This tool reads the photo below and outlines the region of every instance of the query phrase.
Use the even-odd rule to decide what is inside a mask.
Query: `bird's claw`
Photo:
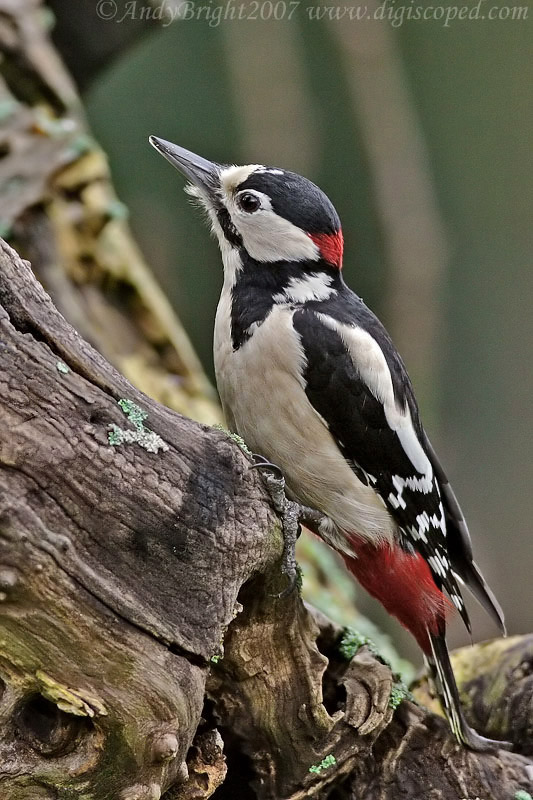
[[[317,530],[325,516],[320,512],[288,499],[285,493],[285,478],[280,468],[260,455],[254,455],[256,462],[249,468],[266,470],[264,477],[265,483],[275,509],[281,518],[284,541],[284,548],[282,560],[282,573],[288,577],[288,586],[275,597],[284,598],[293,592],[298,583],[298,574],[295,550],[297,540],[301,532],[300,521],[310,526],[311,530]]]
[[[255,464],[250,465],[250,469],[269,469],[273,472],[277,473],[280,480],[284,481],[284,477],[280,467],[273,463],[269,461],[263,456],[259,454],[253,454],[253,458],[255,459]]]
[[[262,456],[258,455],[254,455],[256,462],[249,467],[253,469],[267,470],[263,476],[269,493],[276,511],[283,516],[288,501],[285,494],[285,479],[281,470],[278,466],[270,462]]]
[[[280,468],[260,455],[254,455],[256,462],[250,468],[267,470],[264,479],[275,509],[281,518],[284,542],[281,571],[288,579],[288,584],[286,588],[274,596],[280,599],[287,597],[296,588],[298,581],[298,576],[295,552],[296,543],[301,531],[299,523],[300,513],[300,506],[286,497],[285,490],[285,479]]]

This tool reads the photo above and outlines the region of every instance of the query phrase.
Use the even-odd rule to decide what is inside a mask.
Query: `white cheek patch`
[[[269,169],[261,165],[248,165],[244,166],[229,166],[220,172],[220,200],[227,210],[232,222],[242,239],[244,247],[251,257],[258,262],[267,262],[288,261],[295,262],[320,260],[321,256],[319,248],[303,230],[275,213],[268,195],[256,190],[251,190],[261,201],[261,208],[253,213],[244,212],[237,206],[234,190],[255,172],[269,172],[275,174],[283,174],[282,170]],[[207,212],[212,231],[216,235],[223,253],[229,246],[212,203],[206,191],[196,185],[188,185],[185,190],[193,200]]]
[[[260,210],[251,215],[231,209],[230,215],[235,226],[241,235],[245,248],[252,258],[260,262],[290,261],[294,262],[309,261],[318,261],[320,257],[320,252],[317,246],[304,231],[278,215],[270,209]]]
[[[269,197],[264,193],[254,190],[253,194],[261,200],[261,208],[251,214],[241,210],[237,205],[234,196],[226,198],[226,205],[232,221],[242,238],[244,247],[251,257],[259,262],[294,261],[317,261],[320,257],[319,248],[304,231],[278,215],[274,211]]]
[[[275,213],[268,195],[255,189],[250,191],[261,200],[261,208],[253,213],[244,212],[238,207],[235,197],[235,190],[255,172],[283,174],[283,170],[271,169],[261,165],[247,165],[245,166],[232,166],[222,170],[220,177],[224,203],[237,230],[242,238],[245,249],[254,260],[261,262],[292,261],[316,261],[320,259],[320,251],[318,247],[303,230]]]

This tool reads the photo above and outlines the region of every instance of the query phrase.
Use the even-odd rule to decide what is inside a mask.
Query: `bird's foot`
[[[290,594],[298,584],[298,572],[295,551],[296,543],[301,531],[300,522],[316,526],[323,520],[324,516],[321,512],[288,499],[285,492],[286,487],[284,477],[281,469],[261,456],[254,455],[256,462],[251,468],[261,469],[265,483],[275,509],[281,518],[284,541],[284,548],[282,560],[282,573],[288,577],[288,586],[276,597],[283,598]]]
[[[261,455],[253,454],[255,462],[250,468],[264,471],[262,475],[273,504],[276,511],[281,515],[285,508],[286,503],[289,502],[285,493],[285,480],[281,469],[276,465],[270,462]]]

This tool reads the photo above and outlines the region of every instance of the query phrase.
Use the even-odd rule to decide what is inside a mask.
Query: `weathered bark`
[[[78,777],[58,776],[56,759],[49,758],[36,770],[43,785],[81,785],[91,772],[91,797],[116,796],[131,783],[170,784],[183,760],[198,724],[209,657],[219,651],[222,632],[232,618],[242,578],[262,566],[279,545],[272,517],[262,502],[259,478],[243,481],[247,462],[226,437],[181,418],[176,426],[171,412],[142,397],[75,333],[54,309],[21,262],[6,269],[10,257],[5,249],[2,273],[2,427],[1,520],[4,587],[2,660],[7,687],[3,700],[8,716],[13,715],[13,736],[21,714],[29,720],[27,738],[44,732],[31,703],[60,699],[62,708],[93,720],[90,730],[94,746],[63,757],[64,771],[79,770]],[[170,449],[150,454],[137,445],[112,448],[107,442],[110,423],[131,428],[117,404],[120,397],[139,401],[149,413],[149,423],[164,439]],[[150,749],[164,734],[180,740],[173,767],[151,765]],[[0,775],[13,777],[2,794],[17,797],[15,775],[32,773],[35,765],[21,766],[19,753],[4,754]],[[53,733],[62,754],[64,738]],[[245,548],[250,527],[257,529]],[[100,745],[105,758],[96,758]],[[65,734],[69,748],[74,740]]]
[[[220,420],[215,394],[180,323],[144,261],[127,225],[127,208],[118,201],[112,185],[105,155],[91,136],[77,92],[49,38],[43,0],[0,0],[0,234],[32,262],[34,270],[59,309],[84,337],[141,390],[190,417],[211,423]],[[100,20],[108,37],[125,32],[126,26]],[[72,10],[71,24],[82,14],[81,8]],[[98,22],[95,4],[85,10]]]
[[[228,436],[182,417],[142,395],[74,332],[53,306],[27,266],[3,243],[0,258],[0,670],[3,689],[0,705],[0,784],[2,799],[149,800],[166,791],[175,800],[209,797],[218,787],[216,798],[384,798],[507,798],[532,787],[526,757],[508,753],[479,756],[455,745],[445,721],[405,700],[394,713],[389,701],[393,678],[389,669],[363,647],[349,661],[339,653],[340,629],[304,607],[297,592],[280,600],[275,596],[284,586],[278,563],[282,548],[279,526],[256,470],[248,470],[249,459]],[[520,702],[532,644],[526,640],[515,644],[515,657],[507,685],[498,687],[502,703]],[[531,749],[531,709],[520,724],[523,753]],[[505,724],[497,732],[512,738]]]

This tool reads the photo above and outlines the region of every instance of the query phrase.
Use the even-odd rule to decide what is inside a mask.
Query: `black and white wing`
[[[312,303],[294,311],[293,326],[300,338],[305,358],[303,373],[307,397],[324,420],[343,454],[361,480],[378,492],[398,526],[401,546],[420,552],[428,563],[438,587],[445,589],[470,630],[468,617],[458,583],[457,574],[498,619],[501,611],[485,585],[472,559],[468,533],[458,505],[423,431],[411,383],[401,359],[387,333],[379,321],[355,294],[346,288],[336,300]]]

